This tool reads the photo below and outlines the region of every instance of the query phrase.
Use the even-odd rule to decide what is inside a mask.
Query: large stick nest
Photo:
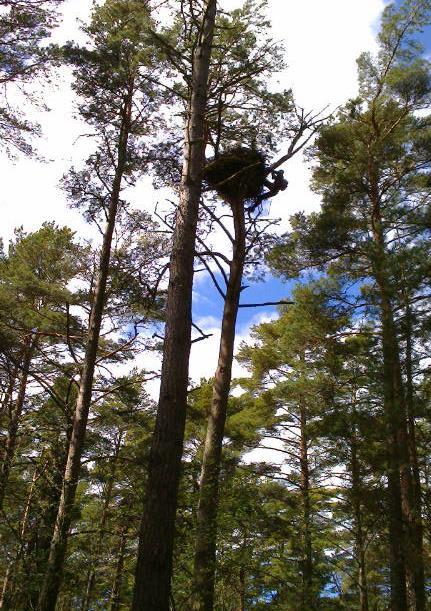
[[[236,200],[240,199],[244,201],[254,199],[262,193],[264,183],[267,173],[264,155],[256,150],[240,147],[236,147],[225,152],[218,157],[208,162],[204,169],[203,174],[204,179],[210,188],[214,190],[227,201]]]

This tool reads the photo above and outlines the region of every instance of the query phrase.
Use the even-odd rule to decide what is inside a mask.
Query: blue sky
[[[291,289],[296,283],[295,281],[284,283],[272,276],[268,276],[264,281],[255,283],[250,283],[245,280],[247,288],[242,292],[241,303],[249,304],[254,303],[273,302],[283,300],[290,295]],[[196,319],[201,319],[205,317],[210,317],[221,318],[223,307],[223,300],[217,291],[214,291],[212,280],[207,276],[199,282],[195,289],[194,310],[194,315]],[[269,315],[274,315],[277,310],[276,306],[269,307],[241,308],[238,315],[238,326],[243,327],[260,314],[265,313]]]

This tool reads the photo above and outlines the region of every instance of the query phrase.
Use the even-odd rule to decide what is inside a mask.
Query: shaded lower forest
[[[241,8],[226,12],[216,0],[107,0],[94,6],[90,22],[81,28],[86,44],[46,45],[49,33],[61,24],[61,0],[2,2],[0,64],[5,90],[49,82],[59,66],[70,71],[77,112],[88,128],[89,157],[64,175],[60,183],[71,207],[80,211],[96,238],[90,243],[52,220],[31,233],[19,227],[0,255],[0,608],[14,610],[248,611],[268,608],[283,611],[426,611],[431,605],[430,233],[431,227],[431,70],[420,42],[431,21],[430,0],[408,0],[383,10],[376,54],[363,53],[358,60],[358,95],[333,112],[306,111],[298,105],[291,90],[271,89],[274,77],[285,68],[284,48],[272,40],[265,2],[246,0]],[[205,274],[213,283],[212,299],[223,303],[218,357],[214,352],[214,376],[193,383],[189,363],[191,347],[212,337],[193,320],[192,300],[196,277]],[[289,199],[289,161],[303,152],[312,172],[312,190],[322,198],[318,212],[293,214],[286,233],[269,214],[274,197]],[[0,137],[4,154],[32,155],[40,127],[2,99]],[[238,311],[266,306],[265,282],[276,277],[286,285],[276,314],[252,328],[245,342],[235,345]],[[170,194],[166,207],[132,203],[135,185],[147,177]],[[247,303],[247,286],[260,281],[262,303]],[[242,375],[233,376],[234,359]]]

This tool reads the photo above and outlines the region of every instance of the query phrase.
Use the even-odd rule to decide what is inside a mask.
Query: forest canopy
[[[0,0],[0,156],[16,182],[3,193],[11,218],[22,217],[0,245],[0,609],[20,611],[121,611],[330,611],[426,611],[431,608],[430,224],[431,220],[431,0],[370,1],[380,14],[371,41],[344,75],[355,83],[354,92],[323,106],[318,93],[302,107],[296,54],[289,55],[289,39],[301,31],[300,53],[318,63],[317,51],[310,49],[305,22],[277,22],[276,13],[294,19],[294,6],[278,8],[269,0],[141,0],[103,0],[73,4],[62,0]],[[56,148],[49,148],[49,117],[61,113]],[[31,185],[32,167],[42,181]],[[300,199],[313,196],[314,208]],[[25,204],[19,197],[28,182]],[[286,30],[285,42],[274,33]]]

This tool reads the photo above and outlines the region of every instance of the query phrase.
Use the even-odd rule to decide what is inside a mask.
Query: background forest
[[[67,3],[60,0],[0,0],[0,142],[3,167],[18,168],[20,184],[29,182],[24,163],[56,164],[43,137],[51,96],[71,96],[77,137],[71,166],[61,177],[59,188],[70,209],[62,224],[55,214],[34,230],[26,217],[0,250],[0,608],[10,610],[252,611],[267,608],[286,611],[425,611],[431,608],[430,232],[431,228],[431,0],[406,0],[381,6],[374,47],[359,54],[354,95],[322,105],[319,93],[310,108],[302,107],[288,78],[289,49],[276,39],[271,21],[273,4],[263,0],[104,0],[82,3],[81,21],[66,42]],[[309,169],[314,206],[293,200],[289,169],[306,182]],[[43,208],[28,185],[28,211]],[[303,36],[304,56],[308,45],[306,23],[292,25]],[[237,332],[246,320],[250,333]],[[7,203],[15,219],[13,196]]]

